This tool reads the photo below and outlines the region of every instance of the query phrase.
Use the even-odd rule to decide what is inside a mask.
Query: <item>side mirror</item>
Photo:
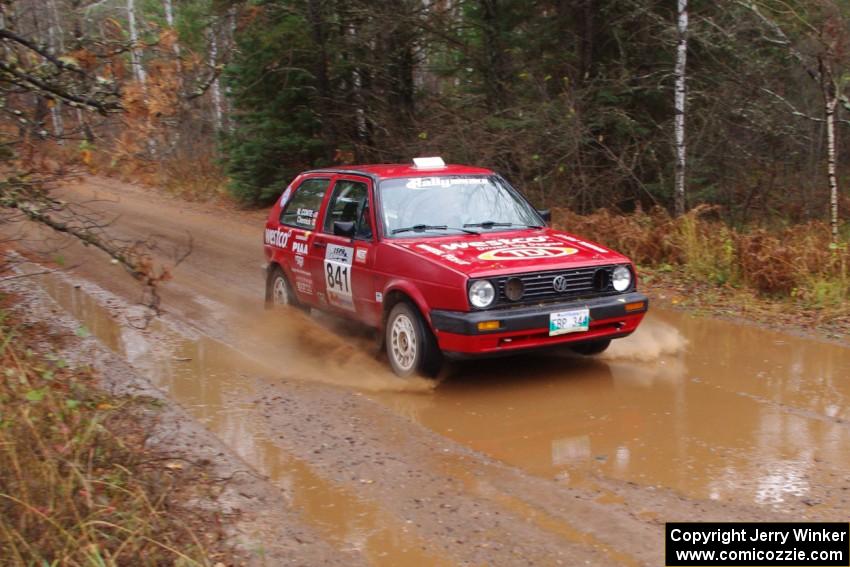
[[[353,222],[335,221],[333,224],[333,234],[337,236],[341,236],[351,238],[353,238],[355,234],[355,223]]]
[[[537,210],[538,213],[542,218],[545,222],[550,223],[552,215],[551,214],[551,210],[549,209],[544,209],[540,210]]]

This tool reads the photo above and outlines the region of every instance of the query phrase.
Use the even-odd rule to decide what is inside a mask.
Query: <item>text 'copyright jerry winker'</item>
[[[668,567],[687,566],[850,566],[850,523],[705,523],[683,522],[666,524],[665,537],[665,562]]]

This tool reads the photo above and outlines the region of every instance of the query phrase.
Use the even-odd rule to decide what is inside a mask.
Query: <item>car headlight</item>
[[[625,266],[618,266],[613,270],[612,277],[612,281],[614,289],[619,292],[625,291],[630,287],[632,278],[630,269]]]
[[[477,308],[485,308],[492,304],[495,298],[495,289],[491,282],[487,280],[479,280],[472,283],[469,288],[469,300],[472,305]]]

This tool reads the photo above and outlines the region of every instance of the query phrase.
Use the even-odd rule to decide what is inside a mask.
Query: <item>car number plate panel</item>
[[[552,336],[570,333],[588,331],[590,319],[588,308],[574,310],[550,313],[549,324],[549,335]]]

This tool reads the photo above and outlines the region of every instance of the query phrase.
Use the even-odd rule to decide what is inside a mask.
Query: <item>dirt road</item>
[[[266,476],[279,490],[279,500],[262,505],[283,507],[338,553],[376,565],[534,564],[549,565],[663,565],[663,522],[679,520],[847,520],[850,494],[850,349],[737,325],[655,310],[637,334],[620,342],[600,359],[537,356],[453,365],[439,382],[399,381],[374,354],[373,342],[360,329],[326,317],[271,314],[262,311],[263,279],[261,241],[264,215],[183,203],[114,180],[88,178],[63,190],[66,200],[99,200],[91,205],[116,217],[111,230],[125,238],[157,237],[162,244],[180,245],[191,235],[195,248],[162,292],[167,315],[143,332],[128,325],[127,306],[138,297],[138,287],[104,257],[56,236],[36,232],[31,243],[52,254],[59,245],[65,264],[76,266],[69,276],[43,278],[48,293],[114,351],[182,406],[255,471]]]

